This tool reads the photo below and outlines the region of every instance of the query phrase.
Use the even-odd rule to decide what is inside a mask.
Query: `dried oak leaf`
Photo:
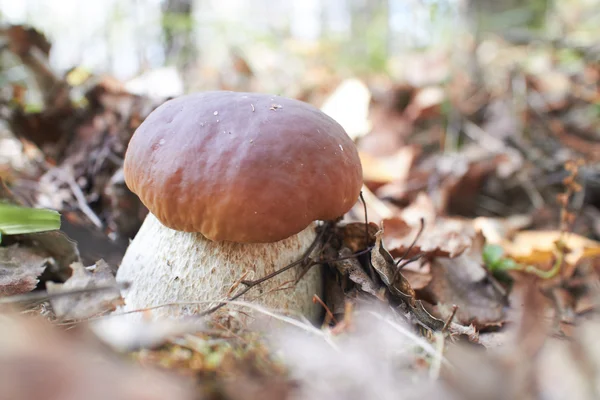
[[[92,267],[85,268],[82,263],[73,263],[71,266],[73,273],[71,277],[63,284],[59,284],[51,282],[47,282],[47,289],[49,294],[53,294],[82,289],[89,289],[97,287],[107,287],[114,286],[114,289],[98,290],[70,295],[57,297],[51,299],[51,304],[57,317],[64,319],[80,320],[115,310],[118,305],[122,304],[123,300],[119,291],[116,280],[112,273],[110,267],[102,260],[100,260]]]
[[[403,256],[416,238],[420,229],[420,219],[424,221],[423,231],[414,245],[405,257],[409,258],[424,252],[426,256],[457,257],[470,247],[475,232],[471,223],[455,219],[436,217],[434,206],[430,199],[424,194],[420,194],[412,205],[403,210],[400,216],[384,219],[383,223],[384,229],[384,239],[391,255],[395,257]]]
[[[9,247],[0,247],[0,297],[22,294],[30,292],[37,286],[39,277],[44,271],[50,259],[40,255],[28,248],[13,245]]]
[[[437,257],[432,260],[430,265],[432,280],[428,288],[437,304],[437,308],[442,318],[446,318],[454,304],[459,307],[455,317],[457,321],[465,325],[472,324],[479,328],[483,327],[494,326],[505,320],[505,308],[508,304],[506,291],[488,273],[483,265],[482,252],[484,241],[483,235],[479,234],[468,251],[455,258]]]
[[[375,223],[369,223],[366,227],[364,222],[352,222],[344,225],[340,225],[339,227],[344,246],[348,247],[353,252],[357,252],[363,250],[375,243],[375,235],[379,228]]]

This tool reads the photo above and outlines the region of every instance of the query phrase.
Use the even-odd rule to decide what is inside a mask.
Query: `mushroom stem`
[[[261,243],[257,244],[211,241],[199,233],[176,231],[161,224],[153,214],[149,213],[136,236],[128,248],[117,273],[117,282],[128,282],[132,285],[124,294],[125,305],[120,308],[117,313],[176,303],[189,303],[153,308],[150,312],[151,318],[180,317],[197,314],[226,299],[244,287],[239,281],[259,279],[299,259],[310,247],[317,235],[314,223],[295,235],[275,243]],[[299,268],[292,268],[262,283],[239,299],[252,302],[273,309],[285,310],[300,313],[310,320],[316,321],[323,310],[311,301],[314,294],[321,296],[323,289],[321,269],[313,266],[294,287],[293,283],[299,273]],[[128,315],[141,317],[142,313],[133,313]],[[236,283],[241,286],[231,291]],[[231,310],[233,305],[224,308]]]

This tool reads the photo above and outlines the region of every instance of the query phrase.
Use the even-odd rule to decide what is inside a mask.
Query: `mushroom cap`
[[[200,233],[210,240],[249,243],[276,242],[300,232],[315,220],[334,220],[350,210],[357,200],[362,186],[362,169],[356,146],[338,123],[315,107],[297,100],[266,94],[223,91],[210,91],[183,96],[167,101],[153,111],[137,129],[131,139],[125,156],[124,171],[126,184],[161,223],[174,230]]]

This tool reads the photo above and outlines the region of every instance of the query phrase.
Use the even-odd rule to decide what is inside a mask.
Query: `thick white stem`
[[[131,286],[124,294],[125,305],[116,312],[137,310],[170,303],[190,302],[218,301],[229,297],[233,286],[238,283],[238,287],[233,289],[234,293],[245,287],[238,282],[242,279],[250,280],[261,278],[297,260],[310,247],[316,236],[314,224],[294,236],[276,243],[256,244],[244,244],[228,242],[212,242],[200,234],[176,231],[163,226],[150,212],[129,247],[117,272],[117,282],[130,282]],[[271,279],[252,289],[239,300],[250,301],[274,309],[282,309],[301,313],[310,320],[317,320],[322,308],[311,301],[314,294],[321,296],[323,291],[322,272],[320,267],[314,267],[293,287],[293,283],[301,268],[294,268]],[[211,304],[199,303],[186,305],[162,307],[150,310],[151,318],[178,317],[195,314],[209,308]],[[141,317],[141,313],[132,313],[132,318]]]

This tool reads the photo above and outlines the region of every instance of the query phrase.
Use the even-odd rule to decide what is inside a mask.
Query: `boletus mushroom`
[[[211,91],[182,96],[166,102],[153,111],[136,130],[127,148],[124,164],[125,182],[150,211],[128,249],[117,272],[117,281],[128,281],[132,285],[124,294],[125,305],[118,311],[127,311],[151,308],[152,317],[175,317],[195,314],[209,307],[207,302],[224,300],[241,280],[259,279],[299,259],[315,240],[317,221],[334,220],[344,215],[357,201],[362,185],[362,168],[355,145],[340,125],[318,109],[301,101],[265,94],[224,91]],[[270,308],[298,312],[313,320],[321,314],[321,307],[312,301],[313,294],[323,295],[322,271],[314,267],[294,285],[300,268],[293,268],[250,290],[241,300],[254,302]]]

